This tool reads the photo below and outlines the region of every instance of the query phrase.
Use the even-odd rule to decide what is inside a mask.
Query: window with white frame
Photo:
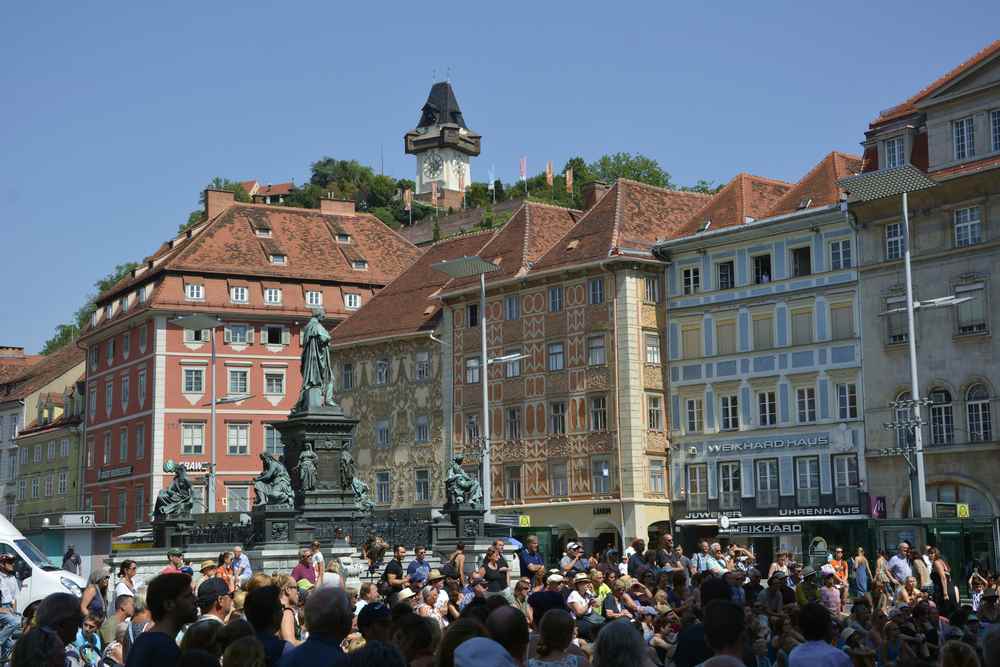
[[[46,461],[53,461],[56,456],[56,448],[57,444],[55,440],[47,442],[47,454]]]
[[[140,423],[136,426],[135,437],[135,441],[136,459],[140,460],[144,458],[145,450],[145,425]]]
[[[323,302],[323,295],[321,291],[313,290],[307,290],[306,293],[306,302],[307,306],[314,307],[322,306]]]
[[[362,300],[361,295],[354,293],[346,293],[344,297],[345,299],[345,307],[350,310],[359,309],[361,305]]]
[[[521,376],[521,359],[518,358],[505,362],[504,367],[505,377],[510,378]],[[504,355],[520,355],[521,351],[518,347],[505,351]]]
[[[33,448],[33,463],[38,464],[43,461],[43,448],[41,444],[36,444]]]
[[[592,493],[597,494],[606,494],[610,492],[612,486],[611,479],[611,468],[610,457],[606,455],[599,455],[591,457],[591,465]]]
[[[426,415],[418,415],[415,420],[415,442],[419,444],[430,442],[430,418]]]
[[[479,327],[480,323],[479,303],[471,303],[466,305],[466,324],[467,328],[474,328]]]
[[[285,395],[285,374],[283,371],[271,370],[266,370],[264,374],[265,386],[265,394],[272,395]]]
[[[996,152],[1000,151],[1000,109],[996,110],[993,110],[990,114],[991,119],[992,151]]]
[[[21,501],[25,499],[27,483],[27,479],[20,479],[18,480],[16,500]]]
[[[264,451],[269,454],[276,457],[283,455],[284,451],[284,447],[280,431],[272,424],[264,424]]]
[[[112,445],[111,440],[112,436],[110,431],[104,433],[103,444],[103,448],[102,465],[110,465],[112,458],[112,451],[111,453]]]
[[[479,427],[479,414],[467,414],[465,421],[465,444],[476,444],[479,440],[479,436],[480,432]]]
[[[368,264],[367,260],[360,259],[362,260],[352,260],[352,268],[355,270],[359,270],[363,271],[368,269]]]
[[[229,423],[227,426],[227,453],[230,455],[249,455],[250,423]]]
[[[183,329],[183,341],[186,343],[201,343],[210,341],[211,332],[209,329]]]
[[[389,359],[383,358],[375,361],[375,384],[380,385],[388,384],[390,377],[390,363]]]
[[[649,470],[649,492],[655,494],[665,494],[665,467],[664,460],[660,458],[648,458]]]
[[[520,406],[506,407],[505,416],[505,428],[508,440],[513,441],[520,440],[522,433],[522,409]]]
[[[204,368],[195,368],[185,367],[183,370],[183,393],[198,394],[203,393],[204,387]]]
[[[662,403],[662,397],[654,394],[646,394],[647,421],[647,429],[654,431],[662,431],[664,426]]]
[[[700,291],[701,284],[700,281],[700,268],[695,266],[682,269],[682,278],[683,294],[689,295],[694,294]]]
[[[58,473],[57,490],[57,495],[64,495],[67,493],[68,485],[68,471],[61,471]]]
[[[590,398],[590,430],[596,432],[607,431],[607,400],[605,396],[594,396]]]
[[[96,444],[93,439],[89,439],[86,448],[86,464],[88,468],[94,467]],[[26,463],[26,458],[22,458],[21,464]],[[26,453],[24,449],[21,453]]]
[[[227,510],[230,512],[248,512],[250,509],[250,502],[249,487],[245,486],[229,486],[227,489]]]
[[[99,351],[96,344],[89,349],[89,362],[91,370],[97,370],[99,363]]]
[[[282,302],[282,290],[279,288],[264,288],[264,303],[268,305],[280,305]]]
[[[127,512],[128,514],[128,495],[127,491],[120,491],[117,496],[118,501],[117,506],[117,521],[122,524],[127,523],[128,519]]]
[[[815,422],[817,418],[816,405],[816,393],[814,387],[801,387],[796,390],[797,399],[798,417],[798,423],[808,423]]]
[[[694,465],[689,465],[687,469],[687,489],[688,511],[704,511],[708,509],[708,470],[706,464],[698,464]]]
[[[145,489],[142,485],[135,488],[135,500],[136,522],[144,521],[145,517]]]
[[[685,403],[686,421],[686,433],[701,433],[704,429],[703,404],[703,399],[687,399]]]
[[[285,265],[287,262],[287,256],[283,254],[270,254],[269,259],[270,263],[274,265]]]
[[[548,288],[549,306],[549,312],[560,312],[563,308],[564,296],[563,286],[552,286]]]
[[[427,469],[417,469],[415,472],[415,493],[414,498],[416,502],[430,502],[430,471]]]
[[[973,442],[987,442],[993,440],[990,395],[988,388],[983,384],[975,384],[969,388],[966,394],[966,402],[969,438]]]
[[[904,297],[894,297],[885,299],[885,308],[884,308],[886,324],[886,344],[891,345],[902,344],[908,342],[908,325],[905,307],[906,302]]]
[[[182,425],[182,447],[181,451],[182,455],[200,455],[204,453],[204,434],[205,424],[201,422],[184,422]]]
[[[521,469],[521,465],[510,465],[504,467],[505,491],[505,499],[511,501],[517,502],[522,500]]]
[[[660,280],[658,276],[646,276],[644,281],[645,283],[645,293],[644,302],[654,304],[660,302]]]
[[[112,410],[113,401],[114,387],[113,381],[109,380],[105,382],[105,411],[106,415],[110,415]]]
[[[119,462],[124,462],[128,460],[128,430],[127,427],[121,429],[119,433],[119,456],[118,458]]]
[[[391,492],[390,473],[387,471],[379,471],[375,473],[376,503],[380,505],[387,505],[391,504]]]
[[[836,505],[857,505],[859,500],[859,481],[857,456],[853,454],[833,456],[833,468],[835,501]]]
[[[114,303],[107,303],[104,309],[104,319],[107,320],[111,319],[114,313]]]
[[[981,208],[977,206],[958,209],[953,212],[954,230],[955,243],[956,247],[963,247],[978,244],[983,241],[982,233],[981,214]]]
[[[775,508],[779,506],[779,467],[777,459],[764,459],[755,461],[756,475],[756,503],[758,508]]]
[[[969,116],[952,122],[953,132],[954,156],[954,160],[964,160],[975,156],[975,145],[973,117]]]
[[[604,282],[603,278],[591,278],[588,282],[588,296],[590,305],[599,305],[604,303]]]
[[[226,326],[224,330],[224,342],[231,344],[250,344],[250,327],[245,324],[232,324]]]
[[[425,350],[415,352],[415,380],[421,382],[430,379],[431,365],[430,352]]]
[[[775,391],[763,391],[757,393],[758,401],[758,424],[761,426],[773,426],[777,424],[776,395]]]
[[[140,405],[143,405],[146,397],[146,373],[145,369],[140,369],[137,374],[137,398]]]
[[[520,302],[519,295],[514,294],[512,295],[507,295],[504,300],[504,305],[505,319],[508,321],[514,321],[520,319]]]
[[[564,345],[562,342],[553,342],[548,344],[547,349],[547,367],[549,371],[556,371],[563,370],[565,366]]]
[[[956,305],[957,334],[962,335],[972,335],[986,333],[988,329],[985,283],[979,282],[959,285],[955,287],[955,293],[957,297],[969,299]]]
[[[554,497],[565,497],[569,495],[568,472],[568,465],[566,461],[553,461],[549,463],[550,494]]]
[[[819,459],[816,455],[808,457],[800,457],[795,459],[796,479],[796,491],[797,505],[811,507],[818,506],[819,502],[820,483],[819,478]]]
[[[902,135],[888,139],[883,142],[885,164],[885,168],[892,168],[900,166],[905,163],[905,139]]]
[[[378,420],[375,426],[376,446],[380,448],[387,448],[391,445],[390,428],[388,420]]]
[[[848,239],[835,240],[830,243],[831,265],[831,270],[841,270],[853,267],[851,241]]]
[[[658,364],[661,362],[660,353],[660,346],[659,335],[654,333],[644,333],[645,351],[645,363]]]
[[[197,283],[185,283],[185,298],[188,300],[204,300],[204,285]]]
[[[604,365],[606,362],[605,335],[588,336],[587,343],[587,347],[588,365]]]
[[[130,333],[126,332],[122,337],[122,352],[124,357],[126,358],[130,355],[131,339]]]
[[[136,293],[137,304],[141,304],[145,303],[146,299],[146,286],[140,286]]]
[[[718,464],[719,484],[719,505],[720,509],[737,509],[740,504],[741,485],[740,468],[740,462],[722,462]]]
[[[239,304],[244,304],[248,303],[249,297],[249,291],[247,287],[241,286],[230,287],[230,299],[232,303]]]
[[[954,443],[954,418],[951,393],[945,388],[937,388],[930,391],[929,397],[932,402],[930,407],[931,427],[931,443],[935,445],[946,445]]]
[[[54,477],[51,472],[45,476],[44,483],[44,493],[45,497],[50,497],[53,495],[54,487]]]
[[[126,409],[130,399],[130,377],[126,375],[121,377],[121,394],[120,399],[123,410]]]
[[[480,383],[481,371],[480,357],[470,357],[465,360],[465,384],[476,384]]]
[[[904,247],[904,231],[902,223],[890,223],[885,226],[885,260],[895,260],[903,257]]]
[[[287,330],[283,325],[270,325],[262,328],[261,333],[261,342],[267,345],[283,345],[290,343],[290,334],[286,334]]]
[[[770,283],[773,277],[770,254],[754,255],[752,260],[753,266],[754,284],[763,284]]]
[[[70,448],[70,442],[68,438],[63,438],[60,443],[60,458],[66,458],[69,456]]]
[[[354,364],[346,362],[342,366],[342,390],[346,391],[354,389]]]
[[[111,339],[107,342],[106,351],[106,361],[109,366],[113,364],[115,359],[115,339]]]
[[[351,244],[351,236],[347,233],[338,233],[336,239],[337,239],[337,243],[342,244]]]
[[[549,403],[549,432],[552,434],[566,434],[566,403],[563,401],[554,401]]]
[[[739,411],[737,394],[721,396],[720,401],[721,430],[726,431],[732,431],[739,430]]]
[[[717,289],[722,290],[732,289],[736,287],[734,262],[732,260],[720,262],[716,265],[717,271]]]
[[[254,226],[255,236],[262,238],[272,238],[272,230],[270,227],[262,226]],[[270,204],[270,197],[268,197],[266,201]]]
[[[228,369],[228,394],[236,396],[247,395],[249,392],[249,369],[239,368],[241,369]]]
[[[39,496],[40,484],[39,478],[35,477],[31,479],[31,498],[36,500]]]
[[[838,416],[840,420],[858,419],[857,387],[855,383],[841,383],[837,385],[838,407]]]

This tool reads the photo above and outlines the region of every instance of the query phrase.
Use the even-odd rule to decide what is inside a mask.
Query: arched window
[[[912,428],[896,428],[896,446],[900,448],[910,448],[914,446],[914,433]],[[913,417],[912,407],[905,405],[897,405],[894,409],[894,420],[896,424],[900,424],[912,421]],[[909,392],[903,392],[896,397],[897,404],[905,401],[909,401],[911,396]]]
[[[977,384],[970,387],[966,395],[968,427],[970,441],[975,442],[988,441],[992,440],[992,425],[990,399],[989,391],[984,384]]]
[[[960,483],[946,482],[937,484],[930,484],[927,488],[927,497],[929,502],[960,503],[967,503],[970,507],[970,516],[975,517],[993,517],[993,507],[989,498],[981,492],[974,488]]]
[[[930,408],[931,422],[931,444],[936,445],[946,445],[954,443],[954,420],[951,393],[943,388],[936,388],[929,393],[932,404]]]

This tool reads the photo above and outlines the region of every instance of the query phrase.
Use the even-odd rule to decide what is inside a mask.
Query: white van
[[[9,553],[14,555],[16,559],[15,573],[20,581],[21,589],[17,601],[17,610],[22,613],[31,604],[41,600],[53,593],[68,592],[81,597],[86,584],[82,577],[53,566],[47,557],[32,543],[5,517],[0,514],[0,553]]]

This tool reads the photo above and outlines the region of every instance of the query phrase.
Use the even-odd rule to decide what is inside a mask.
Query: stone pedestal
[[[188,542],[188,531],[194,522],[190,515],[182,516],[158,516],[152,521],[153,529],[154,545],[158,548],[177,548],[184,549]]]
[[[255,507],[251,513],[256,541],[260,543],[287,543],[297,541],[297,511],[291,505],[277,506],[266,505]]]

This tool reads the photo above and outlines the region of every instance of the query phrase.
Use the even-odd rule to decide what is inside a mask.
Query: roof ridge
[[[794,186],[796,183],[770,177],[762,176],[744,171],[738,173],[734,178],[744,176],[755,180],[784,185]]]
[[[615,187],[616,189],[614,207],[614,222],[612,230],[611,243],[608,251],[609,255],[613,249],[618,247],[618,242],[620,237],[621,213],[621,200],[623,187],[620,187],[620,183],[616,183]]]
[[[520,267],[527,268],[529,264],[528,258],[529,252],[529,240],[531,224],[530,209],[530,205],[522,204],[524,211],[525,218],[521,250]],[[520,210],[519,209],[511,217],[512,220]]]
[[[481,229],[477,231],[470,231],[457,234],[432,242],[427,248],[429,249],[454,240],[460,238],[466,238],[480,234],[491,234],[496,232],[496,229]]]
[[[619,177],[615,183],[624,182],[634,184],[646,188],[661,191],[667,193],[689,196],[700,197],[706,197],[710,198],[714,196],[710,194],[706,193],[688,191],[660,186],[657,186],[633,179],[625,177]]]
[[[533,205],[542,206],[555,209],[560,210],[575,212],[584,212],[583,210],[567,207],[557,205],[545,202],[539,202],[527,200],[522,200],[522,205]]]

